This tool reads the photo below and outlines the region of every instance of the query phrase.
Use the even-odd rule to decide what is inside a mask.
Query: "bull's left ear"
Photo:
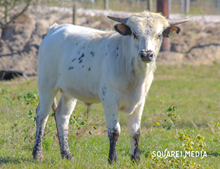
[[[116,31],[122,35],[131,35],[132,33],[132,32],[129,26],[128,26],[124,24],[116,24],[114,27]]]
[[[167,28],[163,31],[162,35],[163,33],[163,37],[169,37],[170,38],[175,36],[179,33],[181,29],[179,27],[175,26],[171,26]]]

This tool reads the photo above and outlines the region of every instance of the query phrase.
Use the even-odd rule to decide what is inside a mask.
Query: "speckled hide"
[[[53,24],[49,30],[47,35],[42,42],[39,49],[38,82],[40,101],[37,111],[37,123],[36,140],[32,155],[36,159],[42,159],[42,140],[44,129],[51,106],[55,112],[55,116],[60,145],[60,149],[62,157],[68,159],[72,159],[68,143],[68,125],[70,116],[73,111],[77,101],[80,100],[89,106],[94,103],[102,103],[106,119],[108,136],[110,145],[108,162],[111,163],[117,160],[116,146],[120,133],[120,127],[118,119],[118,112],[121,111],[127,114],[128,130],[130,135],[131,147],[131,159],[138,162],[140,158],[138,147],[140,135],[140,126],[142,113],[145,102],[145,98],[153,80],[153,73],[156,67],[155,63],[157,55],[159,51],[163,37],[173,36],[179,33],[180,29],[175,26],[171,26],[167,20],[160,14],[147,12],[137,14],[133,14],[129,18],[118,20],[112,17],[108,17],[121,23],[115,25],[115,31],[104,31],[78,26],[67,24],[61,25]],[[55,95],[60,90],[61,96],[57,108],[54,99]]]

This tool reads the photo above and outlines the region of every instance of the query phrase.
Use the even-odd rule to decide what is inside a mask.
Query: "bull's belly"
[[[68,96],[69,97],[76,98],[76,99],[81,101],[85,103],[87,105],[89,105],[95,103],[101,103],[100,98],[97,92],[87,90],[83,89],[76,88],[72,87],[60,87],[60,92],[64,95]]]
[[[67,69],[63,70],[60,76],[58,76],[58,80],[57,85],[61,92],[62,93],[70,97],[73,97],[85,103],[91,104],[94,103],[99,103],[100,99],[98,91],[99,87],[99,83],[100,79],[99,76],[95,76],[93,75],[96,70],[93,70],[96,68],[91,69],[91,65],[90,67],[88,63],[84,63],[81,67],[78,65],[73,68],[75,69]],[[87,70],[89,69],[90,71]]]

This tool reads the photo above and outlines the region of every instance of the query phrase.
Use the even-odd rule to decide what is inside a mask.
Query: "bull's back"
[[[42,42],[39,49],[39,69],[38,67],[39,74],[41,74],[41,70],[50,68],[47,65],[53,65],[53,70],[62,67],[63,70],[65,66],[70,66],[74,59],[78,59],[80,65],[83,59],[85,64],[85,59],[88,54],[94,57],[96,54],[96,58],[101,56],[101,52],[104,48],[98,44],[101,44],[100,38],[97,38],[100,33],[104,33],[103,31],[87,28],[79,26],[69,25],[68,24],[64,25],[60,25],[54,24],[48,31],[47,35]],[[102,49],[99,53],[95,52],[98,46]],[[88,57],[87,56],[87,61],[92,62],[95,60]],[[101,59],[96,59],[99,60]]]
[[[39,52],[39,61],[38,72],[39,78],[42,81],[50,79],[50,83],[52,84],[54,88],[60,88],[64,91],[68,92],[77,98],[77,96],[85,96],[89,93],[97,98],[98,89],[102,71],[102,64],[105,53],[106,44],[106,40],[108,37],[108,32],[107,34],[103,31],[87,28],[79,26],[69,25],[54,25],[48,32],[40,47]],[[78,99],[83,100],[83,97]]]

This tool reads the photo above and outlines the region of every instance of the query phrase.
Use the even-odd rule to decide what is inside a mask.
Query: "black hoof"
[[[131,161],[134,163],[140,163],[140,156],[131,156]]]
[[[118,158],[116,153],[116,156],[113,158],[108,158],[108,164],[118,163],[116,162],[118,162]]]
[[[74,159],[71,153],[62,153],[62,159],[66,159],[71,161],[75,160]]]
[[[42,161],[43,159],[43,154],[40,152],[33,152],[33,155],[32,153],[34,160]]]

